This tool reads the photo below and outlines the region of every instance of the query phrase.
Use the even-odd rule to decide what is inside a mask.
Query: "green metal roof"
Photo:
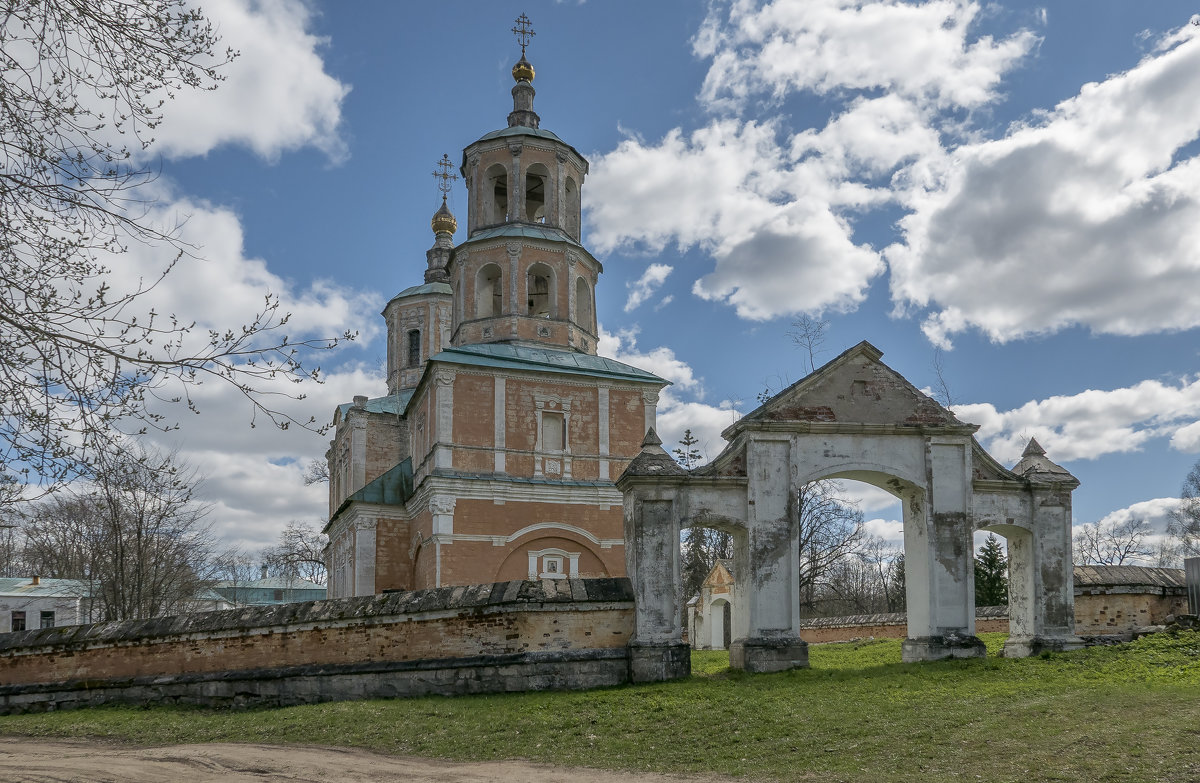
[[[512,126],[490,132],[479,138],[476,143],[497,138],[519,135],[526,135],[549,139],[561,143],[566,144],[557,135],[550,131],[541,129],[537,129],[526,126]]]
[[[665,385],[667,381],[651,373],[611,359],[572,351],[503,343],[489,343],[448,348],[433,356],[430,360],[448,363],[508,369],[545,371],[549,370],[560,373],[602,377]]]
[[[468,244],[472,242],[499,237],[515,237],[539,239],[566,243],[583,250],[591,255],[581,243],[572,238],[559,228],[545,225],[513,221],[473,232],[460,246]]]
[[[452,295],[453,291],[449,284],[442,282],[433,282],[407,288],[396,295],[390,301],[404,297],[417,295],[430,294],[439,294]]]
[[[406,459],[346,498],[340,505],[322,532],[327,532],[331,524],[353,503],[357,502],[384,505],[399,505],[405,503],[413,494],[413,474],[411,457]]]
[[[34,585],[28,576],[18,578],[0,578],[0,596],[32,598],[43,597],[73,597],[86,596],[88,592],[88,585],[85,581],[72,579],[41,578],[38,585]]]
[[[414,389],[405,389],[393,395],[370,399],[366,403],[365,410],[370,413],[385,413],[398,415],[403,412],[413,394]],[[343,403],[337,406],[343,420],[349,410],[353,407],[353,403]]]

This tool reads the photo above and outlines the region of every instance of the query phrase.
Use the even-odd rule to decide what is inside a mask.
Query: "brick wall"
[[[507,582],[205,613],[149,620],[64,627],[0,635],[0,712],[8,713],[108,703],[289,704],[356,698],[556,688],[582,688],[616,684],[628,680],[628,643],[633,627],[632,589],[626,579],[575,579]]]

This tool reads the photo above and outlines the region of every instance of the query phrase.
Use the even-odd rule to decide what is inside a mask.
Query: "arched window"
[[[418,366],[421,361],[421,336],[419,330],[410,330],[407,334],[407,367],[413,367]]]
[[[554,311],[555,303],[553,280],[553,270],[545,264],[538,263],[530,266],[527,277],[527,314],[536,317],[552,318],[556,315]]]
[[[525,214],[524,219],[533,222],[544,223],[547,215],[547,192],[550,181],[549,172],[545,166],[539,163],[530,166],[526,172],[525,183]]]
[[[501,268],[495,264],[487,264],[478,271],[476,279],[476,297],[475,318],[482,318],[496,316],[502,314],[503,296],[503,274]]]
[[[501,223],[507,221],[508,197],[508,188],[507,169],[499,164],[495,164],[487,170],[485,181],[486,183],[485,202],[487,209],[487,224],[493,224]]]
[[[562,221],[562,225],[569,235],[577,239],[580,235],[580,197],[578,187],[573,179],[568,176],[565,182],[565,196],[564,213]]]
[[[591,333],[595,334],[594,319],[593,313],[594,309],[590,287],[583,277],[578,277],[576,281],[575,289],[576,305],[576,323]]]

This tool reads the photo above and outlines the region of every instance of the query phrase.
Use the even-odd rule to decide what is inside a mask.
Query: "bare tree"
[[[822,353],[827,330],[829,326],[829,321],[805,314],[793,321],[792,326],[788,333],[794,344],[803,350],[807,358],[807,373],[815,371],[816,357]]]
[[[308,486],[319,483],[323,483],[328,484],[330,479],[328,468],[328,464],[325,460],[317,459],[313,459],[306,464],[302,477],[304,485]]]
[[[307,523],[292,521],[281,531],[278,544],[263,551],[263,564],[276,573],[290,579],[298,577],[317,584],[325,584],[327,579],[327,570],[324,558],[324,551],[329,539],[313,526]]]
[[[1098,523],[1081,525],[1076,529],[1073,540],[1074,561],[1078,565],[1129,565],[1152,560],[1155,555],[1147,540],[1151,531],[1148,523],[1144,518],[1133,516],[1121,522]]]
[[[40,575],[86,581],[94,619],[113,620],[150,617],[187,611],[190,602],[211,578],[212,538],[204,519],[208,509],[196,499],[198,480],[195,473],[173,455],[133,444],[105,451],[88,487],[71,487],[28,508],[23,526],[26,539],[25,556],[28,566]]]
[[[1200,462],[1196,462],[1186,476],[1181,489],[1180,503],[1169,519],[1167,531],[1177,550],[1176,559],[1200,556]]]
[[[862,511],[838,497],[837,485],[833,481],[823,480],[810,483],[798,490],[794,498],[794,509],[799,541],[799,589],[801,606],[811,611],[816,608],[819,595],[819,587],[837,563],[855,552],[862,542],[864,521]]]
[[[934,395],[936,400],[949,410],[954,404],[954,398],[945,375],[944,354],[942,347],[937,347],[934,352],[932,363],[935,378]]]
[[[149,405],[154,401],[182,402],[194,410],[190,388],[213,378],[232,384],[247,398],[253,411],[280,425],[315,426],[315,418],[300,422],[273,406],[274,395],[282,394],[271,381],[318,379],[318,372],[304,365],[309,349],[330,348],[337,340],[292,341],[281,333],[289,318],[269,294],[261,310],[241,326],[195,334],[191,320],[155,311],[146,297],[189,249],[179,238],[178,226],[155,225],[143,188],[158,175],[145,161],[169,100],[181,91],[214,89],[222,78],[219,69],[237,56],[232,50],[219,51],[219,38],[210,21],[187,0],[3,0],[0,29],[0,324],[0,469],[19,474],[25,484],[52,488],[86,473],[94,454],[104,449],[114,427],[126,433],[173,426]],[[133,242],[163,249],[163,272],[126,290],[115,289],[109,267]]]

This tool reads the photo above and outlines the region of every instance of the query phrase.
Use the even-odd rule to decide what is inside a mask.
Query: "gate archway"
[[[908,627],[902,653],[905,661],[984,655],[983,643],[975,636],[972,536],[977,529],[995,530],[1008,537],[1012,575],[1010,613],[1012,632],[1004,652],[1013,656],[1075,646],[1071,554],[1071,493],[1079,484],[1032,440],[1020,462],[1009,471],[986,453],[973,436],[978,426],[964,423],[880,361],[881,351],[864,341],[765,402],[722,433],[730,445],[709,464],[688,473],[673,461],[651,429],[640,452],[617,482],[624,496],[626,564],[635,592],[636,624],[630,657],[635,681],[657,680],[686,675],[690,667],[679,624],[679,533],[693,524],[734,532],[734,573],[731,666],[754,672],[775,671],[808,665],[807,645],[799,637],[797,492],[809,482],[829,478],[856,479],[884,489],[902,499]]]

